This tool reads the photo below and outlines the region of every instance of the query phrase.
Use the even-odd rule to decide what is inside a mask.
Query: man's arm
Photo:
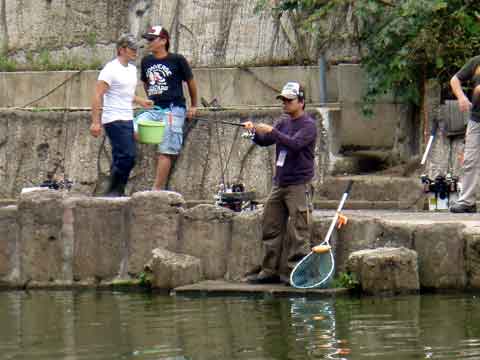
[[[462,88],[461,82],[457,75],[455,75],[451,78],[450,83],[450,85],[452,90],[458,101],[459,108],[461,112],[465,112],[469,110],[470,109],[472,105],[471,103],[465,94]]]
[[[92,120],[90,128],[90,132],[92,136],[97,137],[101,135],[101,114],[103,106],[103,98],[104,94],[108,91],[109,85],[105,81],[99,80],[96,84],[95,88],[94,95],[92,102],[91,113],[91,120]]]
[[[198,101],[197,96],[197,88],[196,83],[193,77],[188,80],[187,81],[188,89],[191,101],[191,104],[189,110],[188,108],[187,117],[190,119],[196,115],[197,109],[197,105]]]

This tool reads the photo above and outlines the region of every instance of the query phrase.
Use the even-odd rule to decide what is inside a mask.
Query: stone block
[[[370,294],[393,293],[405,293],[419,290],[420,286],[419,282],[417,258],[417,253],[412,250],[404,248],[378,248],[356,251],[350,255],[347,262],[347,270],[356,275],[359,281],[363,292]]]
[[[223,208],[210,205],[199,205],[191,209],[185,210],[177,252],[186,254],[197,257],[201,260],[205,278],[209,280],[220,279],[224,278],[227,270],[227,258],[230,254],[232,235],[232,222],[234,215],[233,211]]]
[[[480,234],[474,229],[465,229],[464,233],[465,247],[465,261],[466,271],[468,279],[467,286],[474,289],[480,289]]]
[[[261,264],[263,254],[262,239],[262,215],[259,210],[254,212],[245,212],[237,214],[232,221],[231,247],[230,252],[227,257],[227,272],[224,279],[234,281],[242,279],[245,275],[253,269],[259,267]]]
[[[128,268],[128,272],[132,274],[136,274],[142,271],[146,260],[150,258],[152,250],[159,247],[173,251],[177,248],[181,219],[185,202],[183,198],[179,193],[168,191],[146,191],[144,192],[138,192],[133,194],[129,203],[129,221]]]
[[[418,252],[420,284],[422,288],[447,289],[461,289],[465,287],[467,279],[465,268],[464,248],[465,246],[462,232],[465,225],[452,223],[437,223],[418,224],[414,233],[414,250]]]
[[[75,281],[91,280],[96,282],[126,275],[126,271],[128,232],[127,210],[128,198],[98,198],[86,197],[72,200],[73,233],[74,237],[73,277]]]
[[[195,283],[204,280],[201,262],[199,258],[183,254],[174,253],[162,248],[157,248],[152,251],[153,258],[145,265],[145,269],[153,274],[152,287],[162,289],[171,289],[176,287]]]
[[[9,277],[17,275],[19,271],[17,261],[19,255],[16,250],[17,246],[18,233],[17,216],[17,206],[9,206],[0,208],[0,280],[5,279],[14,280]]]
[[[21,194],[18,206],[19,241],[18,251],[21,252],[20,261],[21,277],[23,282],[48,283],[56,280],[63,281],[71,281],[71,274],[65,271],[64,267],[70,260],[68,250],[72,244],[66,244],[62,236],[64,209],[63,202],[65,194],[58,191],[45,189]]]

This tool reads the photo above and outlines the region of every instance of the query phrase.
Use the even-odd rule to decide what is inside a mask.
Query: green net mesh
[[[318,253],[312,252],[299,262],[291,273],[290,280],[293,287],[300,288],[323,288],[327,287],[334,270],[334,261],[332,251],[329,251],[325,253]]]

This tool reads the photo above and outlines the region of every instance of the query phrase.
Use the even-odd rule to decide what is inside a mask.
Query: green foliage
[[[147,288],[151,288],[152,284],[152,276],[153,276],[151,272],[144,271],[140,273],[139,273],[137,277],[139,286]]]
[[[358,288],[360,284],[355,275],[355,274],[348,272],[342,272],[338,274],[338,275],[332,282],[332,287],[337,288],[341,288],[354,289]]]
[[[97,33],[94,31],[90,32],[86,35],[86,43],[92,48],[94,48],[96,46],[97,42]]]
[[[5,72],[11,72],[16,71],[17,67],[15,62],[7,57],[8,56],[0,55],[0,71]]]
[[[421,104],[425,79],[437,78],[444,88],[448,90],[448,80],[469,58],[479,54],[480,42],[480,1],[471,0],[279,0],[272,10],[281,13],[299,13],[304,14],[302,22],[304,28],[318,38],[318,46],[329,42],[343,35],[338,33],[326,34],[321,25],[321,20],[349,6],[353,8],[354,21],[357,25],[358,33],[357,41],[362,53],[362,63],[367,73],[368,81],[365,98],[366,105],[371,104],[384,94],[391,92],[401,101]],[[267,7],[268,1],[259,0],[259,9]]]

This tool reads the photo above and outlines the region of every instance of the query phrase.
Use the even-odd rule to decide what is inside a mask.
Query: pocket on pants
[[[297,211],[295,221],[295,226],[297,229],[304,230],[308,229],[309,225],[311,222],[311,214],[308,210],[306,206],[302,206],[297,209]]]

